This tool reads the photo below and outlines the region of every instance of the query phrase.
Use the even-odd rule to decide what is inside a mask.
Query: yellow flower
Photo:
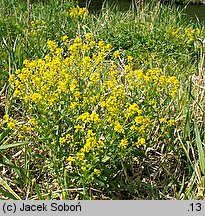
[[[27,59],[23,61],[23,63],[25,66],[26,68],[29,64],[29,61]]]
[[[86,140],[86,144],[88,144],[92,146],[92,147],[96,145],[97,142],[96,141],[94,137],[88,137]]]
[[[128,140],[126,139],[122,139],[120,143],[120,144],[123,148],[127,148],[128,146]]]
[[[95,41],[91,41],[89,44],[89,47],[92,48],[94,47],[95,43]]]
[[[60,143],[65,143],[66,142],[66,138],[65,137],[61,137],[59,140]]]
[[[10,129],[14,129],[16,126],[15,121],[10,121],[7,123],[7,127]]]
[[[68,44],[68,36],[66,35],[65,34],[62,38],[63,43],[66,45]]]
[[[71,156],[70,155],[67,159],[68,162],[74,162],[76,160]]]
[[[78,14],[77,8],[74,7],[70,9],[70,16],[72,17],[76,17]]]
[[[119,74],[115,71],[113,70],[112,70],[110,71],[109,72],[110,76],[114,78],[115,77]]]
[[[101,49],[105,44],[103,41],[99,41],[98,44],[98,45]]]
[[[94,123],[98,123],[100,120],[99,114],[95,113],[97,112],[92,112],[90,115],[90,120],[94,122]]]
[[[115,51],[113,54],[113,58],[115,59],[119,57],[120,57],[120,52],[119,51]]]
[[[23,125],[23,129],[26,133],[27,132],[32,130],[32,127],[27,125]]]
[[[8,82],[13,84],[15,79],[15,74],[11,74],[8,81],[10,81]]]
[[[167,122],[169,126],[174,126],[175,124],[175,120],[173,119],[171,119]]]
[[[30,120],[29,118],[29,123],[34,126],[38,124],[37,120],[35,118],[31,118]]]
[[[57,46],[57,45],[54,41],[48,40],[47,43],[47,45],[51,52],[54,52],[56,50]]]
[[[55,104],[53,103],[57,100],[57,96],[58,95],[54,94],[50,96],[48,100],[48,104],[51,105]]]
[[[86,141],[86,143],[83,148],[82,150],[83,152],[87,152],[88,153],[92,148],[91,144],[93,144]]]
[[[56,55],[60,55],[63,51],[63,49],[61,48],[56,48],[55,53]]]
[[[138,138],[137,144],[136,142],[137,147],[141,147],[140,146],[145,144],[146,142],[147,141],[143,138]]]
[[[127,116],[133,115],[137,113],[140,114],[142,113],[142,111],[136,103],[132,103],[134,104],[130,104],[127,110],[126,115]]]
[[[87,41],[88,40],[91,40],[93,38],[93,34],[91,33],[86,33],[85,37]]]
[[[70,16],[74,18],[79,18],[77,17],[81,18],[85,18],[88,14],[89,13],[87,9],[84,7],[85,8],[81,8],[78,6],[76,7],[72,7],[70,10]]]
[[[76,37],[74,40],[74,43],[80,43],[81,40],[80,37]]]
[[[114,130],[117,132],[121,133],[123,131],[123,127],[117,120],[114,124]]]
[[[75,133],[76,133],[83,129],[83,127],[79,125],[77,125],[73,127],[75,128]]]
[[[21,91],[17,89],[15,89],[14,94],[15,97],[19,97],[21,95]]]
[[[7,114],[3,116],[4,121],[7,123],[9,122],[9,115]]]
[[[86,112],[82,114],[77,118],[77,120],[81,120],[81,121],[86,123],[90,121],[90,117],[88,116],[90,116],[88,112]]]
[[[87,170],[85,166],[82,166],[81,169],[84,173],[86,170]]]
[[[76,156],[78,160],[83,160],[85,156],[84,152],[77,152]]]
[[[75,109],[78,105],[78,103],[76,102],[71,102],[70,107],[71,110]]]
[[[136,118],[135,116],[135,121],[137,125],[142,124],[143,124],[144,120],[144,116],[137,116]]]
[[[97,145],[99,149],[100,148],[104,148],[105,145],[103,141],[101,140],[99,140]]]
[[[80,96],[81,96],[81,92],[79,91],[75,91],[74,94],[75,99],[78,100],[79,100]]]
[[[92,97],[90,97],[90,102],[93,103],[96,101],[96,97],[94,96]]]
[[[85,56],[82,61],[83,66],[86,66],[88,69],[91,65],[91,60],[89,56]]]
[[[87,15],[88,14],[88,10],[84,7],[85,8],[79,8],[78,16],[82,17]]]
[[[201,29],[197,28],[195,30],[197,36],[199,36],[200,32],[200,30]]]
[[[134,70],[134,73],[136,77],[140,80],[144,77],[144,75],[143,70]]]
[[[100,105],[102,108],[106,106],[106,102],[105,101],[101,101],[100,104]]]
[[[100,175],[101,173],[101,171],[97,169],[94,169],[94,173],[97,175]]]
[[[94,134],[92,130],[88,130],[87,135],[85,136],[90,137],[91,137],[95,136],[95,132]]]
[[[70,134],[66,134],[66,140],[68,140],[72,138],[72,135]]]
[[[112,45],[111,44],[107,44],[105,47],[105,50],[109,52],[111,51],[112,47]]]
[[[18,135],[18,140],[23,140],[24,138],[25,137],[21,134]]]
[[[71,82],[70,86],[70,90],[73,91],[78,87],[78,84],[77,80],[75,80]]]
[[[137,131],[138,129],[139,128],[135,125],[132,125],[130,128],[130,130]]]
[[[132,56],[128,56],[128,61],[129,63],[133,61],[134,58]]]
[[[159,120],[163,123],[166,123],[167,122],[166,118],[162,118]]]
[[[66,92],[67,90],[67,82],[65,81],[59,81],[58,84],[58,91],[61,92]]]
[[[38,93],[34,93],[30,96],[32,100],[36,103],[40,102],[42,98],[42,96]]]
[[[91,73],[90,80],[93,82],[95,82],[99,81],[100,77],[100,74],[96,72],[92,74]]]

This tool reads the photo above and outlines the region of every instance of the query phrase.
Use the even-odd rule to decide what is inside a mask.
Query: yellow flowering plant
[[[78,6],[74,7],[73,6],[70,10],[70,16],[74,18],[78,18],[83,19],[88,15],[88,10],[84,7],[82,8]]]
[[[46,22],[43,20],[32,20],[31,23],[31,31],[29,33],[30,36],[35,37],[35,36],[42,37],[44,34],[45,36],[45,34],[47,27]]]
[[[169,118],[175,113],[171,110],[168,117],[165,113],[167,102],[171,103],[178,91],[179,83],[176,77],[167,75],[159,68],[150,69],[146,71],[133,69],[133,57],[129,55],[126,65],[120,65],[118,60],[123,57],[119,51],[112,52],[112,46],[102,41],[96,41],[90,32],[81,37],[77,37],[69,42],[68,37],[63,36],[63,49],[54,41],[48,40],[47,45],[51,52],[43,58],[30,61],[25,59],[23,69],[17,70],[10,80],[10,84],[14,90],[13,96],[24,103],[25,114],[19,121],[29,127],[25,128],[19,126],[18,134],[21,140],[26,138],[22,135],[25,130],[29,133],[29,139],[34,141],[40,138],[44,141],[35,143],[38,147],[48,151],[48,156],[42,169],[51,173],[59,180],[58,184],[62,186],[62,178],[70,179],[74,177],[71,186],[75,187],[81,185],[84,189],[85,196],[89,187],[107,187],[119,173],[119,168],[125,171],[127,158],[133,159],[141,154],[149,143],[149,139],[161,139],[152,133],[157,127],[164,129],[165,119],[167,119],[167,130],[174,127],[174,120]],[[12,129],[9,116],[5,116],[5,124]]]

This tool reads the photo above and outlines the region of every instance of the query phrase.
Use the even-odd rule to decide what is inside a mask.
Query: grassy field
[[[31,1],[29,12],[25,1],[17,0],[1,0],[0,9],[0,170],[0,198],[5,199],[204,199],[204,190],[205,158],[204,153],[205,131],[204,123],[205,97],[203,39],[205,35],[203,23],[192,23],[181,11],[166,5],[156,4],[134,4],[128,12],[122,12],[106,7],[96,14],[80,8],[71,1],[52,0],[48,1]]]

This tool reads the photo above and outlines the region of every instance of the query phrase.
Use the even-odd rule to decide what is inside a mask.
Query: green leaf
[[[24,169],[20,167],[15,165],[15,164],[11,162],[9,158],[7,158],[2,152],[1,155],[3,160],[1,161],[0,159],[0,165],[2,165],[6,167],[8,167],[14,169],[18,176],[22,178],[23,178],[22,174],[24,174],[23,170]]]
[[[26,141],[25,142],[15,143],[14,144],[2,145],[0,146],[0,150],[4,150],[10,148],[12,148],[18,146],[28,144],[32,142]]]
[[[8,192],[7,191],[0,188],[0,194],[1,192],[4,196],[4,198],[2,197],[1,196],[0,200],[7,200],[8,198],[14,200],[16,199],[13,195]]]
[[[70,178],[75,179],[79,178],[79,174],[72,172],[74,173],[69,173],[68,176]]]
[[[15,147],[28,144],[35,143],[32,141],[26,141],[22,142],[16,143],[6,145],[2,145],[0,146],[0,150],[5,150],[6,149]],[[42,141],[45,139],[37,139],[39,140],[35,140],[35,142]]]
[[[40,191],[38,184],[35,184],[35,190],[38,196],[39,201],[40,200],[44,200],[44,199]]]
[[[4,138],[9,134],[10,129],[7,129],[3,131],[0,136],[0,143],[3,142]]]

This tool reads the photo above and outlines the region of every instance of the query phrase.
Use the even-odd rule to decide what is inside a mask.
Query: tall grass
[[[200,199],[204,198],[204,144],[205,140],[204,119],[204,83],[202,79],[204,75],[203,66],[203,57],[197,38],[204,38],[204,30],[200,23],[193,23],[187,20],[184,14],[178,10],[161,4],[134,4],[130,11],[123,12],[105,7],[98,13],[90,13],[86,19],[78,20],[70,16],[70,9],[74,2],[66,1],[30,1],[30,16],[28,12],[26,2],[18,0],[1,0],[0,13],[1,38],[0,49],[0,115],[1,119],[0,140],[0,175],[0,192],[5,199],[52,199],[57,198],[66,199]],[[49,131],[41,131],[42,135],[33,140],[29,136],[24,140],[15,139],[18,135],[18,131],[13,131],[8,128],[3,117],[7,114],[14,119],[18,120],[29,113],[24,102],[15,99],[13,92],[13,87],[9,84],[8,80],[15,71],[24,67],[23,61],[27,58],[30,62],[34,60],[43,58],[50,52],[46,44],[48,40],[55,40],[60,47],[63,36],[67,35],[71,44],[73,39],[78,36],[82,37],[89,32],[93,34],[96,41],[101,40],[112,44],[112,52],[120,50],[122,55],[119,61],[119,67],[123,67],[130,55],[134,57],[133,64],[134,69],[141,69],[145,71],[156,68],[161,68],[164,76],[176,76],[180,84],[177,96],[171,100],[167,99],[150,111],[150,115],[154,116],[155,120],[149,132],[148,144],[137,153],[137,157],[130,156],[118,163],[112,162],[112,168],[116,166],[119,170],[110,182],[102,181],[85,188],[81,183],[75,184],[78,178],[77,172],[70,173],[68,178],[66,171],[60,165],[61,158],[56,155],[50,160],[50,152],[42,146]],[[161,122],[162,116],[175,118],[175,127],[168,129]],[[62,130],[61,125],[56,125],[58,133]],[[60,173],[60,179],[51,173]],[[63,150],[56,146],[58,154]],[[105,164],[111,159],[104,157]],[[157,93],[152,91],[151,95]],[[141,95],[140,101],[144,98]],[[54,163],[54,159],[59,162]],[[28,24],[28,15],[30,19]],[[42,169],[45,165],[46,169]]]

